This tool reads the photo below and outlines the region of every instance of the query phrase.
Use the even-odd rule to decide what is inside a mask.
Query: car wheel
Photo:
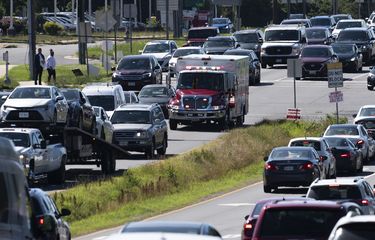
[[[147,159],[152,159],[154,158],[155,150],[155,142],[153,138],[153,142],[152,140],[151,146],[149,146],[146,150],[145,154]]]
[[[61,163],[59,169],[58,169],[47,174],[48,182],[54,184],[63,184],[65,181],[65,171],[66,155],[62,156]]]
[[[116,161],[113,156],[111,152],[107,150],[108,151],[104,150],[103,151],[101,154],[101,169],[103,174],[111,174],[115,172],[116,168]]]
[[[265,63],[261,63],[261,67],[264,69],[267,68],[267,64]]]
[[[374,87],[375,86],[367,86],[367,89],[371,91],[373,91]]]
[[[271,68],[273,68],[273,64],[269,64],[267,65]]]
[[[220,129],[224,131],[228,129],[229,129],[230,123],[230,118],[228,110],[227,112],[223,118],[219,121],[219,125]]]
[[[271,193],[272,189],[272,187],[268,185],[264,185],[263,188],[264,192],[267,193]]]
[[[257,79],[256,84],[260,84],[261,80],[261,72],[259,68],[259,74]]]
[[[166,154],[167,144],[167,135],[165,135],[163,139],[163,144],[161,148],[157,149],[158,156],[159,155],[165,156],[164,155]]]
[[[57,114],[56,110],[54,111],[53,120],[52,120],[54,125],[57,125]]]
[[[363,171],[363,162],[364,161],[360,160],[359,168],[357,169],[358,173],[362,173]]]
[[[171,130],[177,130],[177,121],[173,119],[169,119],[169,125]]]

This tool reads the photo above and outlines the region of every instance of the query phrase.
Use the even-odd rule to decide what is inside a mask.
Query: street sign
[[[339,63],[331,63],[327,64],[327,69],[328,83],[328,87],[331,88],[343,87],[343,78],[342,63],[338,62]]]
[[[301,118],[300,114],[301,110],[297,108],[289,108],[287,112],[286,118],[290,120],[296,120]]]
[[[334,102],[342,102],[343,100],[343,93],[340,91],[336,91],[334,92],[330,92],[329,97],[331,103]]]
[[[302,76],[302,63],[300,59],[288,59],[287,62],[287,77],[294,78],[301,78]]]
[[[95,22],[95,26],[101,28],[102,30],[107,32],[111,30],[117,22],[113,17],[113,12],[110,10],[106,11],[102,10],[99,10],[95,12],[96,19]]]
[[[8,51],[5,51],[3,54],[3,61],[8,62],[9,60],[9,56]]]

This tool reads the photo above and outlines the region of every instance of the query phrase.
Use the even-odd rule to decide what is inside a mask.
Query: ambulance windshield
[[[224,77],[222,73],[211,73],[213,72],[201,73],[194,72],[192,73],[181,73],[179,79],[177,87],[179,89],[205,89],[217,91],[223,91],[224,89]]]

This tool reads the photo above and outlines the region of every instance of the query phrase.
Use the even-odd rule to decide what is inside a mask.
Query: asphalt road
[[[287,188],[271,194],[263,194],[262,183],[258,183],[225,195],[190,207],[152,218],[160,220],[186,220],[207,222],[215,226],[226,239],[239,239],[244,216],[248,213],[256,201],[265,197],[274,196],[305,195],[306,189]],[[285,117],[288,108],[293,107],[293,79],[286,78],[286,67],[278,67],[273,69],[263,69],[261,84],[257,86],[250,86],[250,109],[245,122],[247,126],[265,119],[281,119]],[[297,107],[301,109],[301,118],[316,120],[331,114],[335,114],[335,104],[329,102],[329,93],[335,90],[328,88],[327,80],[300,80],[296,82],[297,102]],[[372,104],[373,92],[367,90],[366,79],[368,72],[367,66],[362,73],[354,74],[344,74],[344,87],[339,89],[344,95],[344,101],[339,103],[339,115],[348,117],[350,122],[352,114],[356,113],[360,106],[367,104]],[[215,132],[207,132],[200,128],[196,129],[188,127],[177,131],[170,131],[168,155],[186,151],[202,144],[208,140],[213,139],[223,133]],[[76,238],[81,240],[92,239],[103,239],[107,236],[117,232],[120,228],[115,228]],[[138,161],[130,160],[117,160],[118,170],[146,163],[143,159]],[[374,166],[366,166],[363,175],[367,177],[371,184],[375,184]]]

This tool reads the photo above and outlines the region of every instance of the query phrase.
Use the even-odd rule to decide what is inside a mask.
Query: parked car
[[[278,201],[268,204],[262,209],[257,221],[253,235],[253,239],[261,240],[272,239],[309,239],[314,240],[327,239],[334,226],[339,219],[347,214],[347,210],[342,205],[338,203],[326,201],[309,201],[298,200],[294,201]]]
[[[213,18],[212,21],[212,27],[216,27],[218,28],[220,33],[232,33],[234,31],[234,27],[230,19],[228,18]]]
[[[208,38],[209,37],[213,37],[219,35],[219,29],[216,27],[193,27],[188,30],[187,39],[187,43],[183,45],[185,46],[183,47],[190,46],[198,46],[202,47],[204,43]]]
[[[328,143],[333,154],[335,156],[336,162],[337,171],[347,171],[351,173],[355,174],[363,171],[363,155],[361,150],[359,147],[352,143],[352,141],[344,137],[337,137],[333,136],[329,137],[328,136],[324,138]]]
[[[370,69],[370,71],[367,77],[367,89],[371,91],[374,89],[375,85],[375,68],[371,66]]]
[[[118,64],[112,76],[112,82],[116,82],[120,84],[125,91],[134,90],[138,91],[144,86],[150,84],[162,83],[162,69],[157,60],[155,56],[149,55],[129,55],[122,58]]]
[[[233,49],[239,47],[239,45],[236,40],[235,37],[229,36],[218,36],[214,37],[209,37],[207,41],[204,43],[203,48],[205,53],[208,54],[223,54],[226,50],[231,49]]]
[[[161,107],[157,104],[152,104],[148,105],[144,104],[133,104],[129,105],[123,105],[116,109],[111,119],[111,121],[114,127],[114,135],[113,139],[114,143],[126,150],[133,151],[144,152],[148,158],[153,158],[156,149],[158,154],[165,155],[168,144],[168,128]]]
[[[148,233],[152,232],[154,233],[158,232],[169,233],[174,233],[191,234],[212,236],[221,238],[220,233],[212,226],[210,224],[198,222],[176,221],[142,221],[140,222],[131,222],[126,224],[120,231],[120,233]]]
[[[363,63],[363,58],[362,54],[359,50],[355,44],[349,44],[335,43],[331,45],[336,55],[338,56],[339,62],[341,62],[344,71],[354,72],[358,72],[362,71]]]
[[[316,44],[323,45],[330,45],[333,41],[332,36],[328,28],[322,27],[313,27],[306,29],[306,34],[307,44],[310,45]]]
[[[33,227],[35,234],[36,239],[66,240],[70,240],[71,238],[70,226],[62,217],[71,215],[71,213],[68,209],[62,208],[60,212],[55,204],[53,200],[47,193],[40,189],[36,188],[31,188],[29,191],[31,203],[32,215],[32,219],[31,223]]]
[[[69,106],[64,96],[60,90],[53,86],[20,86],[15,88],[1,107],[1,113],[2,126],[16,125],[18,127],[33,127],[42,128],[44,132],[56,133],[58,125],[65,125],[69,119],[68,112]]]
[[[246,49],[253,50],[256,54],[259,60],[260,58],[261,46],[264,41],[264,34],[262,30],[257,28],[258,29],[250,29],[246,30],[236,31],[233,35],[237,40],[238,43],[242,49]]]
[[[345,240],[349,239],[354,240],[370,240],[373,238],[375,231],[374,232],[375,222],[375,216],[354,216],[352,217],[344,217],[339,220],[336,224],[331,233],[328,240]]]
[[[204,52],[202,48],[198,46],[193,46],[191,47],[183,47],[176,49],[171,58],[169,61],[169,77],[173,77],[176,73],[176,69],[175,69],[178,57],[186,56],[192,54],[204,54]]]
[[[302,49],[301,53],[300,58],[302,62],[302,78],[313,77],[320,77],[327,78],[327,63],[333,63],[338,62],[338,58],[335,54],[331,46],[323,45],[308,45]]]
[[[311,23],[309,19],[287,19],[283,20],[280,24],[281,25],[303,25],[307,28],[308,28],[312,27]]]
[[[107,114],[104,108],[97,106],[93,106],[96,118],[96,135],[102,139],[110,143],[112,143],[113,134],[114,130],[112,123],[111,123]]]
[[[337,39],[339,32],[340,34],[341,30],[349,28],[367,28],[367,26],[366,22],[362,19],[344,19],[346,20],[341,20],[338,22],[337,23],[334,30],[333,29],[332,36]]]
[[[129,104],[138,103],[139,101],[139,100],[136,93],[133,91],[124,91],[125,99],[127,104]]]
[[[158,103],[161,108],[163,112],[165,118],[169,119],[168,108],[168,104],[171,99],[175,97],[176,93],[174,87],[165,85],[155,84],[151,84],[153,85],[148,85],[142,88],[138,96],[139,100],[139,103],[147,104]]]
[[[280,186],[292,186],[296,187],[301,186],[308,186],[316,179],[325,178],[324,173],[327,172],[320,163],[320,159],[319,155],[314,148],[310,147],[275,147],[269,156],[265,158],[264,172],[263,175],[263,184],[264,192],[269,193],[271,190],[276,189]]]
[[[88,98],[85,95],[80,89],[66,88],[68,89],[61,89],[61,91],[64,95],[67,100],[69,107],[69,114],[68,126],[72,126],[77,127],[91,133],[95,134],[96,122],[96,117],[93,109]]]
[[[310,21],[313,27],[317,27],[317,26],[329,28],[328,29],[332,32],[336,24],[336,22],[332,16],[316,16],[311,18],[310,17]]]
[[[294,147],[299,146],[308,147],[312,147],[316,150],[320,157],[321,163],[323,165],[327,165],[322,168],[328,171],[324,173],[327,178],[335,178],[336,176],[336,160],[334,156],[331,151],[330,147],[328,143],[324,138],[314,137],[301,137],[299,138],[294,138],[289,141],[288,147]]]
[[[366,130],[362,125],[350,124],[335,124],[328,126],[324,133],[323,137],[330,136],[335,136],[339,135],[344,136],[350,139],[356,145],[362,150],[363,155],[363,159],[366,163],[367,162],[375,156],[375,143],[374,139],[370,136],[368,134]]]
[[[249,86],[251,85],[260,84],[261,78],[261,65],[260,61],[253,50],[251,50],[236,48],[238,49],[229,49],[225,51],[223,55],[235,55],[248,56],[249,58]]]
[[[367,28],[349,28],[347,29],[343,29],[339,34],[335,42],[340,43],[355,43],[361,52],[363,56],[363,61],[367,64],[371,64],[373,59],[375,55],[375,37],[372,30],[371,30]]]
[[[172,40],[153,40],[155,41],[148,42],[140,52],[143,55],[150,55],[154,56],[157,60],[163,71],[168,71],[168,64],[171,57],[175,50],[178,48],[176,42]]]
[[[352,19],[352,16],[349,14],[334,14],[336,15],[331,15],[331,17],[333,17],[336,23],[340,21],[340,20],[351,19]]]
[[[368,182],[361,177],[353,178],[343,178],[332,180],[318,180],[312,183],[308,191],[306,196],[318,200],[343,201],[349,201],[354,202],[360,205],[362,210],[364,214],[368,215],[369,214],[373,215],[375,212],[375,200],[374,191]]]

